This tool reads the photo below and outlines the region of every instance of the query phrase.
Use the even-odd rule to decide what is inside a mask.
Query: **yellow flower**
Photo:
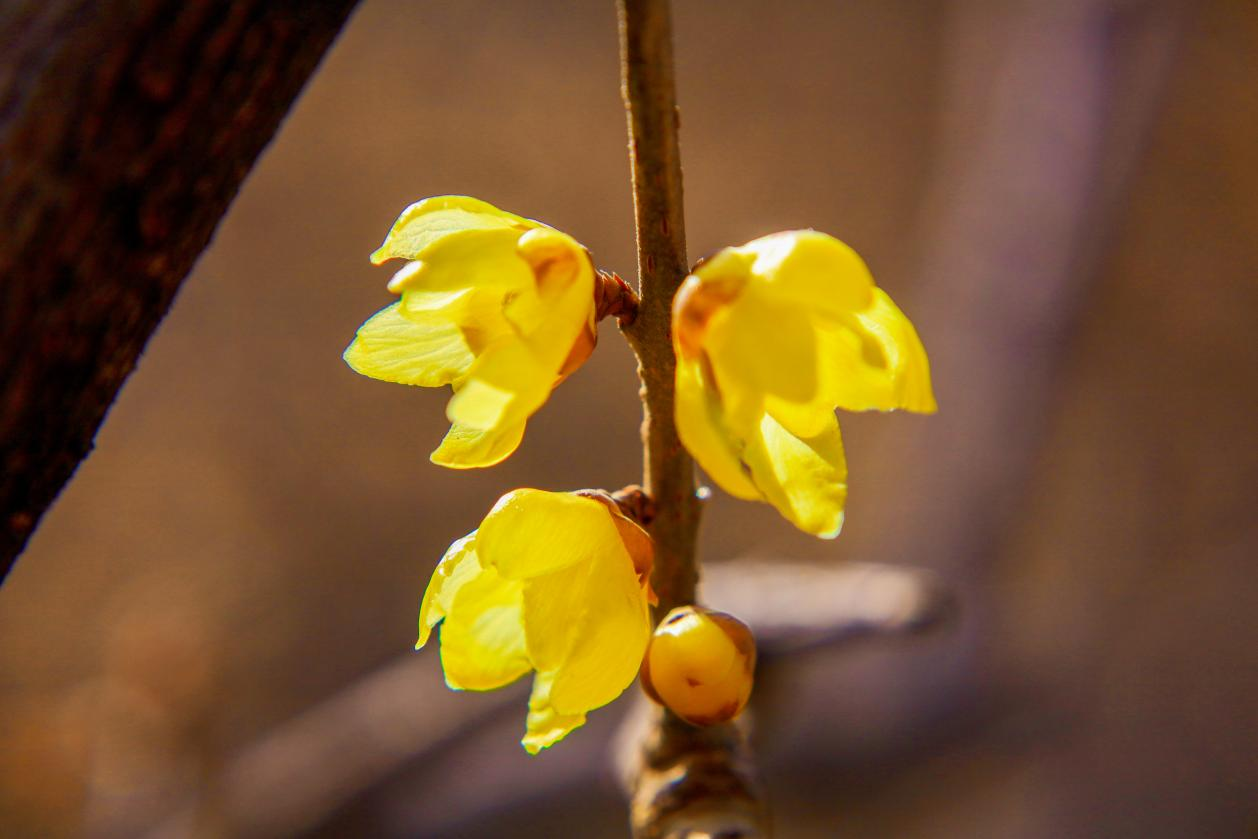
[[[388,289],[402,298],[363,323],[343,357],[360,374],[391,382],[432,387],[451,384],[454,392],[446,411],[452,427],[430,460],[451,468],[486,467],[502,461],[520,445],[527,419],[544,404],[552,388],[589,357],[595,344],[594,269],[587,251],[569,235],[466,196],[429,197],[407,208],[396,221],[381,247],[370,256],[375,265],[396,258],[411,260],[389,281]]]
[[[731,494],[744,499],[766,501],[802,530],[829,539],[841,530],[846,493],[846,463],[834,409],[936,411],[926,354],[910,321],[874,283],[864,263],[847,245],[825,234],[806,230],[773,234],[740,247],[724,249],[699,265],[681,286],[673,305],[673,332],[676,355],[676,422],[681,440],[712,479]]]
[[[434,572],[421,604],[417,649],[426,645],[433,627],[441,620],[440,651],[447,684],[453,689],[489,690],[504,686],[533,669],[535,673],[523,746],[532,754],[551,745],[585,722],[585,713],[613,701],[636,677],[651,633],[648,604],[653,599],[648,582],[653,556],[651,541],[643,529],[622,514],[608,495],[597,493],[556,493],[520,488],[502,497],[475,532],[453,543]]]

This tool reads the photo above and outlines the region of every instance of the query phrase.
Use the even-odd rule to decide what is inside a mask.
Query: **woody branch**
[[[638,359],[644,409],[644,488],[652,502],[654,515],[648,527],[657,548],[653,584],[660,598],[658,614],[694,601],[698,572],[695,545],[700,512],[692,459],[680,443],[674,420],[674,359],[670,329],[672,299],[688,272],[669,0],[618,0],[622,70],[622,91],[627,108],[637,237],[640,300],[635,320],[622,327]],[[643,839],[672,836],[758,837],[768,835],[762,797],[752,775],[744,734],[733,724],[697,729],[659,708],[644,736],[631,775],[631,819],[634,835]]]

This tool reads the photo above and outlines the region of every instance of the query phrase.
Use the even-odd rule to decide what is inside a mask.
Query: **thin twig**
[[[637,235],[640,298],[637,317],[625,332],[638,358],[644,409],[644,490],[654,499],[657,514],[649,529],[656,545],[655,585],[662,613],[677,605],[693,602],[697,578],[694,548],[699,516],[692,459],[680,443],[673,419],[675,361],[671,344],[670,313],[672,298],[687,273],[681,179],[668,0],[623,0],[619,3],[623,93],[628,111]]]
[[[652,583],[660,599],[657,615],[694,600],[698,578],[695,545],[700,509],[696,492],[693,461],[680,442],[674,420],[674,358],[670,330],[671,301],[687,272],[682,187],[669,0],[619,0],[623,95],[627,106],[637,235],[640,301],[636,320],[624,330],[638,358],[644,408],[644,489],[653,502],[654,516],[649,527],[657,551]],[[636,837],[694,836],[755,837],[767,835],[765,811],[742,730],[730,725],[697,730],[660,709],[643,741],[632,777],[631,823]]]

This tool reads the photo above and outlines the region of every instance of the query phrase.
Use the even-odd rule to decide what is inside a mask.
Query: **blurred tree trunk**
[[[8,572],[41,517],[86,454],[112,401],[249,171],[355,5],[357,0],[240,0],[228,4],[202,0],[21,0],[0,6],[0,217],[5,220],[0,242],[0,582]]]

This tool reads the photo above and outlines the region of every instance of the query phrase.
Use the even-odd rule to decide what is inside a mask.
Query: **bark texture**
[[[640,300],[636,318],[624,331],[638,357],[644,409],[644,487],[655,513],[649,525],[657,556],[652,581],[660,600],[656,615],[666,614],[672,607],[694,602],[698,576],[695,546],[700,513],[692,459],[680,442],[674,419],[675,359],[671,335],[671,309],[674,296],[688,272],[670,10],[669,0],[620,0],[619,13],[623,93],[628,115],[638,254]],[[749,839],[768,835],[767,815],[742,728],[729,724],[696,730],[664,709],[656,709],[630,774],[632,830],[641,839],[714,836]]]
[[[0,581],[6,575],[47,508],[92,447],[95,434],[118,391],[250,169],[350,13],[357,0],[239,0],[230,4],[199,0],[29,0],[0,7],[0,248]]]
[[[636,319],[624,330],[638,358],[644,408],[644,488],[654,502],[655,516],[649,527],[656,546],[656,568],[652,579],[660,599],[660,615],[675,606],[693,602],[696,584],[695,542],[700,510],[695,485],[693,460],[679,440],[673,418],[675,361],[671,336],[671,306],[674,295],[687,274],[682,185],[669,4],[664,0],[627,0],[619,5],[623,92],[628,114],[637,239],[640,299]]]

